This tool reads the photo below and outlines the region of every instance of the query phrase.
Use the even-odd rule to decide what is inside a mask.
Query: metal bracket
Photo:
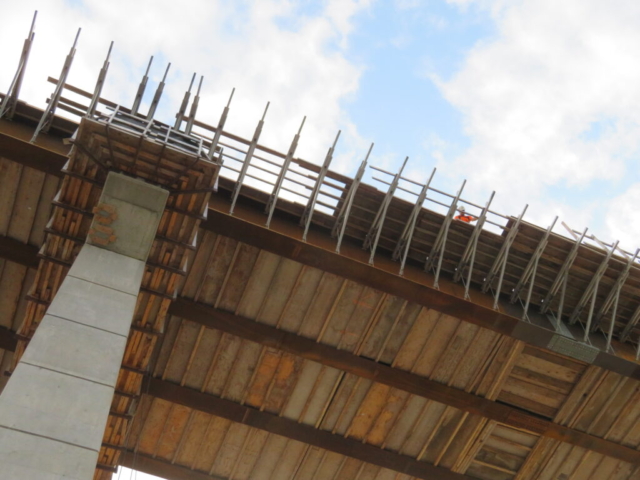
[[[340,249],[353,202],[358,188],[360,184],[366,168],[368,159],[375,143],[372,143],[353,180],[352,181],[346,196],[339,211],[334,224],[331,235],[337,238],[336,252],[340,254]]]
[[[178,112],[176,115],[176,120],[174,124],[174,128],[179,131],[188,105],[191,94],[191,90],[196,77],[196,73],[194,72],[191,79],[188,90],[184,94],[182,102]]]
[[[153,60],[154,56],[151,56],[145,73],[138,88],[131,110],[131,115],[137,115],[146,87],[149,78],[148,76]]]
[[[608,250],[604,258],[591,280],[588,286],[583,293],[579,301],[569,318],[569,322],[571,325],[575,324],[589,301],[591,300],[586,329],[585,338],[589,333],[593,316],[599,283],[607,268],[609,261],[619,242],[617,240],[609,251]]]
[[[640,319],[640,304],[634,312],[631,318],[625,327],[624,327],[623,331],[620,335],[620,341],[624,342],[627,341],[633,328],[635,327]],[[640,340],[639,343],[640,346]]]
[[[157,88],[150,106],[149,111],[146,117],[148,119],[152,119],[154,116],[163,92],[167,75],[171,66],[171,63],[169,63],[166,69],[163,77]]]
[[[235,90],[235,88],[233,88],[227,103],[224,108],[214,134],[208,154],[208,160],[214,162],[214,155],[220,139],[225,124],[228,116],[230,104],[232,100]],[[222,157],[220,157],[220,165],[222,165]]]
[[[387,211],[397,187],[403,171],[407,163],[409,157],[407,155],[398,173],[394,175],[393,179],[390,184],[387,192],[380,206],[372,224],[365,238],[363,248],[371,251],[369,262],[370,266],[374,264],[374,258],[377,247],[386,215]]]
[[[37,11],[35,11],[29,33],[24,42],[21,57],[16,72],[8,90],[0,106],[0,118],[4,117],[9,119],[13,118],[18,101],[19,94],[26,69],[31,48],[35,35],[34,31],[35,23],[37,15]]]
[[[463,190],[466,184],[466,178],[462,184],[457,194],[454,198],[445,217],[429,254],[426,259],[424,270],[429,271],[435,267],[434,288],[439,288],[439,276],[445,251],[449,228],[456,212],[458,208],[458,203]]]
[[[564,293],[566,289],[566,280],[567,282],[569,272],[577,255],[579,247],[587,234],[588,228],[585,228],[584,232],[576,240],[565,260],[553,283],[544,299],[543,299],[540,311],[543,315],[549,309],[554,298],[558,290],[562,285],[563,291],[557,316],[560,323],[561,319],[562,313],[562,308],[564,301]]]
[[[454,282],[459,282],[463,277],[465,268],[468,267],[467,278],[465,285],[465,299],[469,299],[469,290],[475,259],[479,237],[485,222],[490,206],[495,195],[495,191],[493,191],[488,201],[482,210],[460,260],[456,269],[454,276]]]
[[[427,195],[430,184],[436,172],[436,168],[434,168],[426,184],[423,186],[414,206],[409,218],[398,241],[394,250],[392,258],[395,260],[401,259],[401,264],[399,272],[399,275],[403,275],[407,257],[414,231],[417,219]]]
[[[548,243],[548,238],[558,219],[557,215],[552,223],[544,233],[527,265],[512,292],[510,300],[511,303],[515,303],[519,296],[520,292],[529,281],[531,278],[531,283],[533,285],[538,262],[544,251]]]
[[[66,58],[57,84],[50,100],[44,111],[37,127],[30,141],[33,144],[40,132],[47,133],[53,120],[58,103],[66,82],[67,77],[75,55],[77,42],[82,29],[79,28],[70,51]]]
[[[300,221],[300,225],[305,227],[304,228],[302,240],[306,242],[307,235],[310,225],[317,200],[323,182],[332,160],[336,145],[342,131],[338,131],[335,139],[326,156],[315,183]]]
[[[201,76],[197,91],[192,103],[188,118],[186,127],[184,132],[188,135],[190,135],[192,130],[199,104],[200,96],[201,89],[204,77]]]
[[[491,267],[484,281],[482,288],[483,293],[486,293],[489,289],[499,271],[498,283],[494,297],[494,303],[493,308],[498,310],[498,302],[503,280],[510,248],[516,236],[522,219],[529,205],[525,205],[524,209],[514,224],[509,231],[502,246]]]
[[[592,330],[593,331],[598,327],[602,319],[608,312],[613,304],[617,305],[622,288],[628,277],[631,269],[640,253],[640,249],[637,249],[633,257],[629,257],[627,264],[617,279],[614,285],[601,306],[593,321]]]
[[[290,146],[271,194],[265,208],[265,213],[268,213],[268,217],[266,223],[266,227],[269,228],[270,224],[275,208],[280,190],[286,177],[286,173],[297,148],[302,129],[306,120],[306,115],[302,121],[298,131],[295,135]]]
[[[107,56],[99,73],[95,88],[89,106],[87,110],[86,116],[90,117],[94,115],[96,109],[99,102],[101,93],[102,91],[110,63],[109,60],[114,42],[112,41],[108,50]]]
[[[264,120],[270,104],[268,101],[263,114],[256,128],[247,152],[232,194],[231,206],[229,212],[232,216],[239,193],[241,189],[244,178],[250,165],[251,158],[252,158],[264,125]]]

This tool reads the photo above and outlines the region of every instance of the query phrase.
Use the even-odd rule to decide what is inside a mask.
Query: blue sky
[[[525,219],[546,227],[556,215],[579,231],[586,226],[607,242],[619,239],[628,251],[640,245],[640,227],[635,210],[640,202],[640,63],[636,55],[640,39],[640,2],[584,0],[338,0],[314,1],[272,0],[250,1],[192,0],[186,3],[169,0],[48,0],[0,1],[4,18],[0,36],[0,90],[7,89],[35,8],[39,10],[35,43],[21,98],[42,108],[53,87],[45,82],[47,75],[57,76],[78,27],[84,27],[69,82],[91,91],[110,41],[116,42],[104,96],[129,106],[150,55],[155,56],[147,102],[168,61],[173,63],[158,116],[171,122],[194,70],[205,76],[199,118],[215,124],[233,86],[237,88],[227,129],[250,138],[267,101],[272,101],[262,138],[265,144],[285,152],[304,114],[308,116],[298,153],[309,160],[320,164],[338,129],[343,131],[333,168],[353,174],[371,142],[376,142],[370,163],[395,171],[407,154],[411,158],[406,175],[423,182],[434,166],[438,169],[433,185],[453,193],[465,178],[469,180],[463,197],[483,205],[492,190],[496,190],[495,209],[516,216],[527,202],[531,206]]]

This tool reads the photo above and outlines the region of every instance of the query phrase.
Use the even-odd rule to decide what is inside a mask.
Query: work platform
[[[2,371],[10,375],[86,240],[108,172],[124,174],[169,190],[169,198],[146,267],[93,478],[108,480],[119,464],[174,480],[335,479],[352,480],[467,479],[640,479],[640,365],[637,361],[640,308],[640,270],[636,256],[581,232],[562,236],[525,221],[524,212],[506,216],[462,197],[437,190],[432,179],[421,186],[397,173],[379,171],[381,190],[360,180],[376,155],[364,161],[354,179],[330,170],[335,144],[317,165],[294,156],[299,132],[287,154],[260,145],[263,117],[252,140],[224,131],[228,105],[216,127],[197,122],[198,94],[188,115],[183,107],[173,127],[137,111],[102,99],[98,87],[92,93],[64,83],[63,74],[44,112],[14,99],[0,123],[0,348]],[[452,221],[460,205],[479,218],[475,225]],[[54,115],[58,108],[77,116],[77,122]]]

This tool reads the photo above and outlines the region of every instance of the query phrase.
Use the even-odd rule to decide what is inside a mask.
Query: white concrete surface
[[[0,397],[0,480],[60,480],[64,479],[90,480],[93,475],[127,340],[148,255],[167,199],[167,191],[122,175],[110,173],[99,202],[117,213],[107,223],[114,232],[114,239],[103,247],[85,244],[52,302]]]

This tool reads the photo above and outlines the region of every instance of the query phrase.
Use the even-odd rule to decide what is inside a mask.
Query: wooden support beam
[[[640,463],[640,451],[561,425],[514,407],[499,403],[429,379],[413,373],[388,366],[280,329],[185,299],[176,299],[169,308],[169,313],[200,324],[206,327],[216,329],[262,345],[280,350],[395,388],[450,406],[471,414],[485,417],[503,424],[574,445],[608,456],[631,463]]]
[[[400,297],[508,336],[539,348],[547,349],[556,334],[553,330],[522,321],[516,317],[467,300],[462,297],[447,293],[443,287],[439,291],[426,285],[429,280],[420,269],[408,268],[403,277],[397,275],[397,264],[389,259],[379,258],[374,268],[370,265],[360,249],[345,245],[340,254],[334,253],[335,245],[329,235],[318,235],[311,232],[307,242],[301,242],[301,230],[295,225],[284,222],[273,222],[270,229],[263,228],[265,219],[261,209],[251,209],[239,204],[232,217],[226,214],[229,207],[228,201],[220,195],[212,195],[208,219],[201,224],[203,228],[303,263]],[[60,138],[47,138],[48,145],[35,145],[28,143],[28,133],[33,131],[28,126],[0,120],[0,151],[3,157],[45,172],[61,176],[61,170],[67,158]],[[619,356],[601,351],[591,364],[621,375],[640,380],[640,365]]]
[[[0,348],[7,351],[14,352],[16,348],[17,344],[17,339],[15,333],[11,330],[0,326]]]
[[[143,383],[143,389],[148,395],[241,424],[349,457],[425,480],[473,480],[469,476],[453,472],[448,469],[417,460],[412,457],[396,453],[353,439],[322,430],[285,418],[189,388],[156,378],[146,377]]]
[[[3,121],[0,125],[0,153],[2,157],[10,160],[46,173],[60,177],[62,176],[61,170],[67,160],[67,156],[65,155],[37,144],[31,144],[28,139],[22,139],[7,132],[6,124],[11,122]],[[19,132],[9,132],[19,135]]]
[[[0,259],[8,260],[30,268],[37,268],[39,263],[38,255],[38,248],[34,246],[23,243],[9,237],[4,236],[0,236]]]
[[[227,480],[218,476],[214,476],[190,469],[190,468],[161,460],[148,455],[126,451],[121,454],[119,458],[119,465],[143,473],[173,480]]]
[[[438,290],[428,286],[429,278],[420,270],[407,267],[402,278],[397,273],[398,265],[389,258],[379,258],[375,266],[369,265],[366,253],[352,245],[342,245],[340,254],[335,253],[333,242],[329,235],[311,232],[306,242],[302,242],[300,229],[286,221],[273,221],[269,229],[263,228],[264,216],[260,210],[237,204],[233,217],[227,214],[228,201],[220,196],[212,196],[209,205],[208,219],[201,224],[202,228],[234,239],[314,268],[328,272],[451,316],[524,342],[535,347],[547,349],[556,335],[555,331],[522,321],[516,317],[481,304],[475,303],[453,294],[453,287],[448,294],[443,285]],[[640,381],[640,365],[619,356],[600,351],[591,364]]]

